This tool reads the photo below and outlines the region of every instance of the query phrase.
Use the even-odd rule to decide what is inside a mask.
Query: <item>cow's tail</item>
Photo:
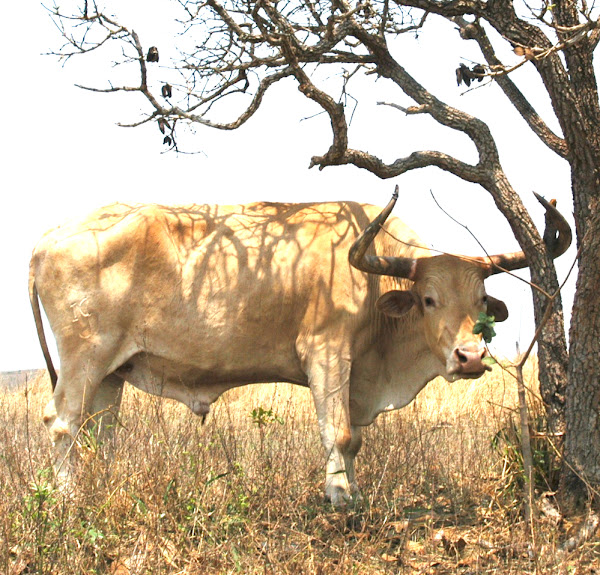
[[[57,381],[57,374],[52,361],[44,331],[39,299],[35,279],[33,257],[30,264],[29,279],[29,295],[35,321],[38,336],[50,378],[53,390],[55,389]]]

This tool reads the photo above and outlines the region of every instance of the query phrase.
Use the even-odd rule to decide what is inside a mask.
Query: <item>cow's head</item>
[[[397,201],[398,191],[397,186],[392,199],[381,213],[361,234],[350,249],[349,256],[350,263],[356,268],[369,273],[406,278],[414,283],[409,291],[392,290],[381,295],[377,303],[378,310],[389,316],[401,317],[415,307],[422,316],[426,340],[433,354],[445,365],[447,378],[473,378],[481,376],[487,368],[483,360],[487,353],[481,337],[473,333],[473,328],[481,311],[493,316],[497,322],[504,321],[509,315],[504,303],[486,294],[484,283],[485,278],[494,273],[518,269],[528,266],[523,251],[480,258],[473,258],[446,254],[432,257],[414,258],[370,255],[366,252]],[[569,247],[571,240],[571,229],[554,205],[535,195],[547,210],[545,242],[553,257],[558,257]]]

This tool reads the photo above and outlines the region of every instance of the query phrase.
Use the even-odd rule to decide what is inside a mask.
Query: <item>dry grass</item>
[[[110,573],[119,575],[149,573],[301,573],[305,574],[428,573],[598,573],[600,544],[592,542],[569,555],[558,555],[559,529],[541,520],[535,524],[533,547],[529,527],[521,520],[520,466],[514,451],[516,392],[513,380],[497,368],[490,376],[471,382],[434,382],[406,409],[382,417],[367,430],[357,469],[364,500],[347,513],[336,512],[323,502],[324,459],[308,390],[285,385],[251,386],[232,390],[216,404],[205,425],[182,406],[127,389],[113,464],[108,466],[103,449],[91,442],[81,451],[83,462],[76,492],[67,497],[53,487],[48,440],[40,418],[41,406],[48,400],[50,386],[46,378],[0,396],[0,573]],[[258,425],[251,411],[262,408],[264,425]],[[270,411],[284,422],[264,416]],[[543,445],[538,445],[538,460],[544,453]]]

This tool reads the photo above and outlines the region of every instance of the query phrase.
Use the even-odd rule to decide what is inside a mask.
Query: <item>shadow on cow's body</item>
[[[179,400],[200,416],[206,416],[212,403],[227,389],[249,383],[285,381],[311,387],[327,461],[325,492],[334,505],[343,505],[356,490],[353,460],[361,445],[361,426],[369,425],[380,412],[406,406],[426,383],[440,374],[447,378],[478,377],[484,372],[485,347],[472,329],[480,311],[494,314],[498,322],[508,316],[504,304],[485,295],[484,280],[493,265],[488,261],[445,255],[432,257],[419,238],[397,218],[388,218],[393,201],[383,214],[378,207],[348,202],[312,204],[259,203],[237,206],[196,205],[184,207],[116,204],[100,209],[84,220],[64,225],[46,234],[35,248],[31,261],[30,294],[40,338],[52,378],[56,380],[43,333],[37,294],[42,302],[57,342],[61,368],[44,418],[56,451],[55,467],[69,476],[71,443],[89,414],[100,414],[101,429],[108,429],[119,408],[124,380],[147,392]],[[382,224],[390,234],[377,232]]]

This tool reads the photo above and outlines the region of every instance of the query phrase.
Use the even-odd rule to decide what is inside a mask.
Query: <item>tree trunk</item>
[[[568,377],[569,384],[566,390],[565,430],[564,455],[560,489],[560,498],[566,511],[573,511],[592,497],[600,504],[600,499],[593,490],[600,487],[600,262],[598,256],[600,245],[600,218],[598,202],[600,198],[600,110],[596,78],[593,62],[593,53],[598,39],[591,35],[583,38],[575,45],[565,49],[564,55],[570,81],[571,93],[558,115],[567,143],[574,203],[574,214],[579,250],[577,283],[571,320]],[[559,0],[556,4],[556,18],[562,26],[573,26],[579,22],[578,3],[570,0]],[[566,86],[554,85],[556,98],[569,93]]]
[[[591,208],[591,217],[587,225],[589,232],[585,240],[579,261],[579,271],[570,331],[569,385],[567,389],[566,432],[564,451],[564,465],[561,480],[561,499],[568,510],[582,506],[593,493],[587,489],[587,484],[598,489],[600,485],[600,404],[600,260],[600,216],[597,199]]]
[[[563,468],[561,476],[560,498],[567,511],[579,508],[592,497],[600,504],[600,497],[592,491],[600,489],[600,259],[598,255],[600,251],[600,142],[598,138],[600,122],[593,122],[600,114],[587,115],[587,138],[573,145],[577,148],[572,161],[572,179],[577,233],[580,252],[578,260],[578,275],[570,328],[569,373],[569,384],[566,395],[566,430]]]
[[[560,296],[554,300],[554,310],[545,324],[537,340],[538,348],[540,391],[546,408],[549,433],[561,435],[565,428],[565,395],[568,378],[568,359],[562,303]],[[509,222],[515,237],[528,257],[532,285],[536,286],[532,290],[536,327],[542,321],[549,301],[547,297],[536,288],[540,288],[550,295],[555,294],[560,287],[556,271],[548,255],[543,253],[538,242],[534,243],[531,233],[517,215],[521,210],[507,199],[505,206],[499,201],[498,206]],[[516,194],[504,174],[498,171],[493,178],[493,185],[488,188],[493,197],[510,198]],[[494,193],[492,187],[497,187],[499,191]]]

